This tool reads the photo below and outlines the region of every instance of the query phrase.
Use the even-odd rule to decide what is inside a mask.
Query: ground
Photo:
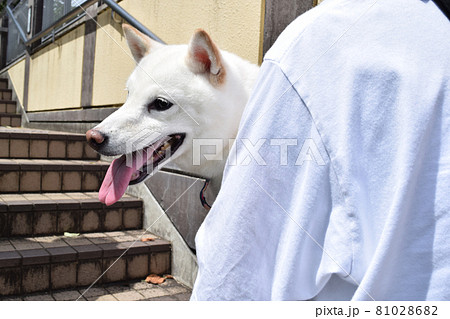
[[[2,301],[55,301],[75,301],[83,294],[79,300],[88,301],[174,301],[185,301],[189,300],[191,293],[190,289],[172,279],[167,279],[164,283],[157,285],[150,284],[143,281],[110,284],[106,285],[94,286],[85,292],[86,288],[63,290],[57,291],[50,293],[37,293],[19,297],[0,297]]]

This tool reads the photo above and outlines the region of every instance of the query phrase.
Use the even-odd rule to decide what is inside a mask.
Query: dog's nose
[[[106,138],[106,136],[104,135],[99,131],[95,129],[91,129],[86,132],[86,137],[87,141],[92,148],[96,150],[98,150],[103,143],[104,145]]]

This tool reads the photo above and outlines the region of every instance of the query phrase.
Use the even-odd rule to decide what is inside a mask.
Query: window
[[[83,3],[87,0],[44,0],[43,3],[42,29],[45,29],[50,26]]]

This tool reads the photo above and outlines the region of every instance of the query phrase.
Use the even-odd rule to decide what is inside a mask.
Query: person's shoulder
[[[311,32],[315,32],[319,29],[324,30],[329,27],[326,16],[329,16],[337,8],[342,7],[342,5],[349,2],[348,0],[328,0],[304,13],[298,17],[286,27],[286,29],[281,33],[272,47],[267,52],[264,57],[264,60],[269,60],[277,62],[281,61],[285,55],[293,49],[304,37],[309,35]]]

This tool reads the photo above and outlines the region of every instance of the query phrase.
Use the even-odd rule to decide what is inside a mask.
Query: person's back
[[[236,145],[239,154],[239,140],[246,137],[254,141],[260,138],[312,138],[324,160],[323,165],[314,164],[277,166],[275,155],[264,167],[255,165],[227,167],[222,189],[197,238],[200,271],[194,291],[194,299],[324,299],[337,298],[361,300],[450,300],[450,90],[450,23],[432,1],[420,0],[327,0],[317,8],[300,17],[287,28],[265,58],[260,80],[245,112]],[[238,282],[246,276],[245,282],[254,281],[249,288],[238,288]],[[242,196],[243,203],[230,204],[229,197]],[[274,150],[267,145],[260,148],[260,154],[269,154]],[[250,189],[261,191],[258,195],[245,193]],[[273,76],[272,88],[265,77]],[[266,235],[267,243],[259,242]]]

